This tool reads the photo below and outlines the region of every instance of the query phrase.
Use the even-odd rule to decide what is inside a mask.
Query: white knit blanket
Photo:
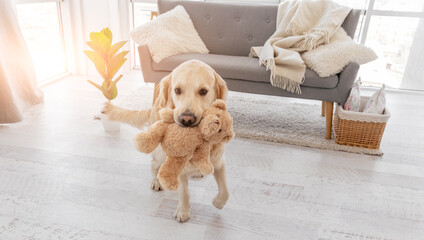
[[[259,63],[271,71],[271,84],[275,86],[297,94],[301,94],[300,85],[303,82],[306,68],[305,64],[300,55],[301,52],[311,50],[324,43],[328,43],[329,40],[341,25],[351,9],[337,4],[330,1],[288,0],[279,5],[277,16],[277,25],[275,33],[266,41],[263,47],[251,47],[250,57],[259,57]]]

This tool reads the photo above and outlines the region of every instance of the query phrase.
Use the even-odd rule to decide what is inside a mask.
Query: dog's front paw
[[[111,113],[115,110],[115,106],[111,103],[110,102],[106,102],[102,110],[101,109],[101,113],[109,116],[110,118]]]
[[[190,210],[189,208],[185,208],[178,206],[178,207],[174,215],[175,219],[179,222],[183,222],[187,221],[190,217]]]
[[[218,209],[222,209],[225,205],[228,200],[229,196],[228,194],[224,196],[219,196],[219,195],[214,198],[212,204]]]
[[[163,190],[163,189],[158,179],[156,178],[155,178],[152,180],[151,187],[154,191],[159,191]]]

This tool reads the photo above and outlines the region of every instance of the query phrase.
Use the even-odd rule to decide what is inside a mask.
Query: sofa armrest
[[[170,73],[171,72],[163,71],[155,71],[153,68],[153,60],[151,56],[150,52],[147,46],[145,45],[139,45],[138,48],[140,63],[144,82],[149,83],[159,83],[163,77],[164,77]]]
[[[152,58],[148,48],[146,45],[140,45],[139,47],[138,45],[138,50],[140,63],[143,76],[145,82],[150,82],[149,79],[150,73],[153,71],[152,66]]]
[[[344,104],[348,97],[350,93],[350,91],[356,78],[357,74],[359,70],[359,64],[355,62],[350,62],[343,70],[339,75],[339,81],[337,86],[338,90],[339,98],[343,100],[339,103],[342,105]]]

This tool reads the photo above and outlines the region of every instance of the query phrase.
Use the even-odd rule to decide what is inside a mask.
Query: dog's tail
[[[117,121],[128,124],[132,126],[140,129],[148,122],[150,117],[151,109],[136,111],[128,110],[115,106],[109,102],[108,101],[102,111],[102,113],[107,115],[111,121]]]

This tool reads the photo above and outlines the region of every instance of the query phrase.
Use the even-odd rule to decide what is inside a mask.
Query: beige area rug
[[[363,148],[340,145],[335,143],[334,138],[331,140],[325,140],[325,117],[321,117],[321,104],[317,101],[305,101],[308,103],[299,103],[287,98],[274,97],[233,92],[230,92],[227,101],[228,110],[233,117],[234,121],[234,130],[236,137],[281,143],[299,146],[330,150],[373,155],[383,155],[382,151]],[[134,109],[143,109],[151,106],[153,92],[152,88],[144,87],[136,90],[116,101],[118,106]]]

